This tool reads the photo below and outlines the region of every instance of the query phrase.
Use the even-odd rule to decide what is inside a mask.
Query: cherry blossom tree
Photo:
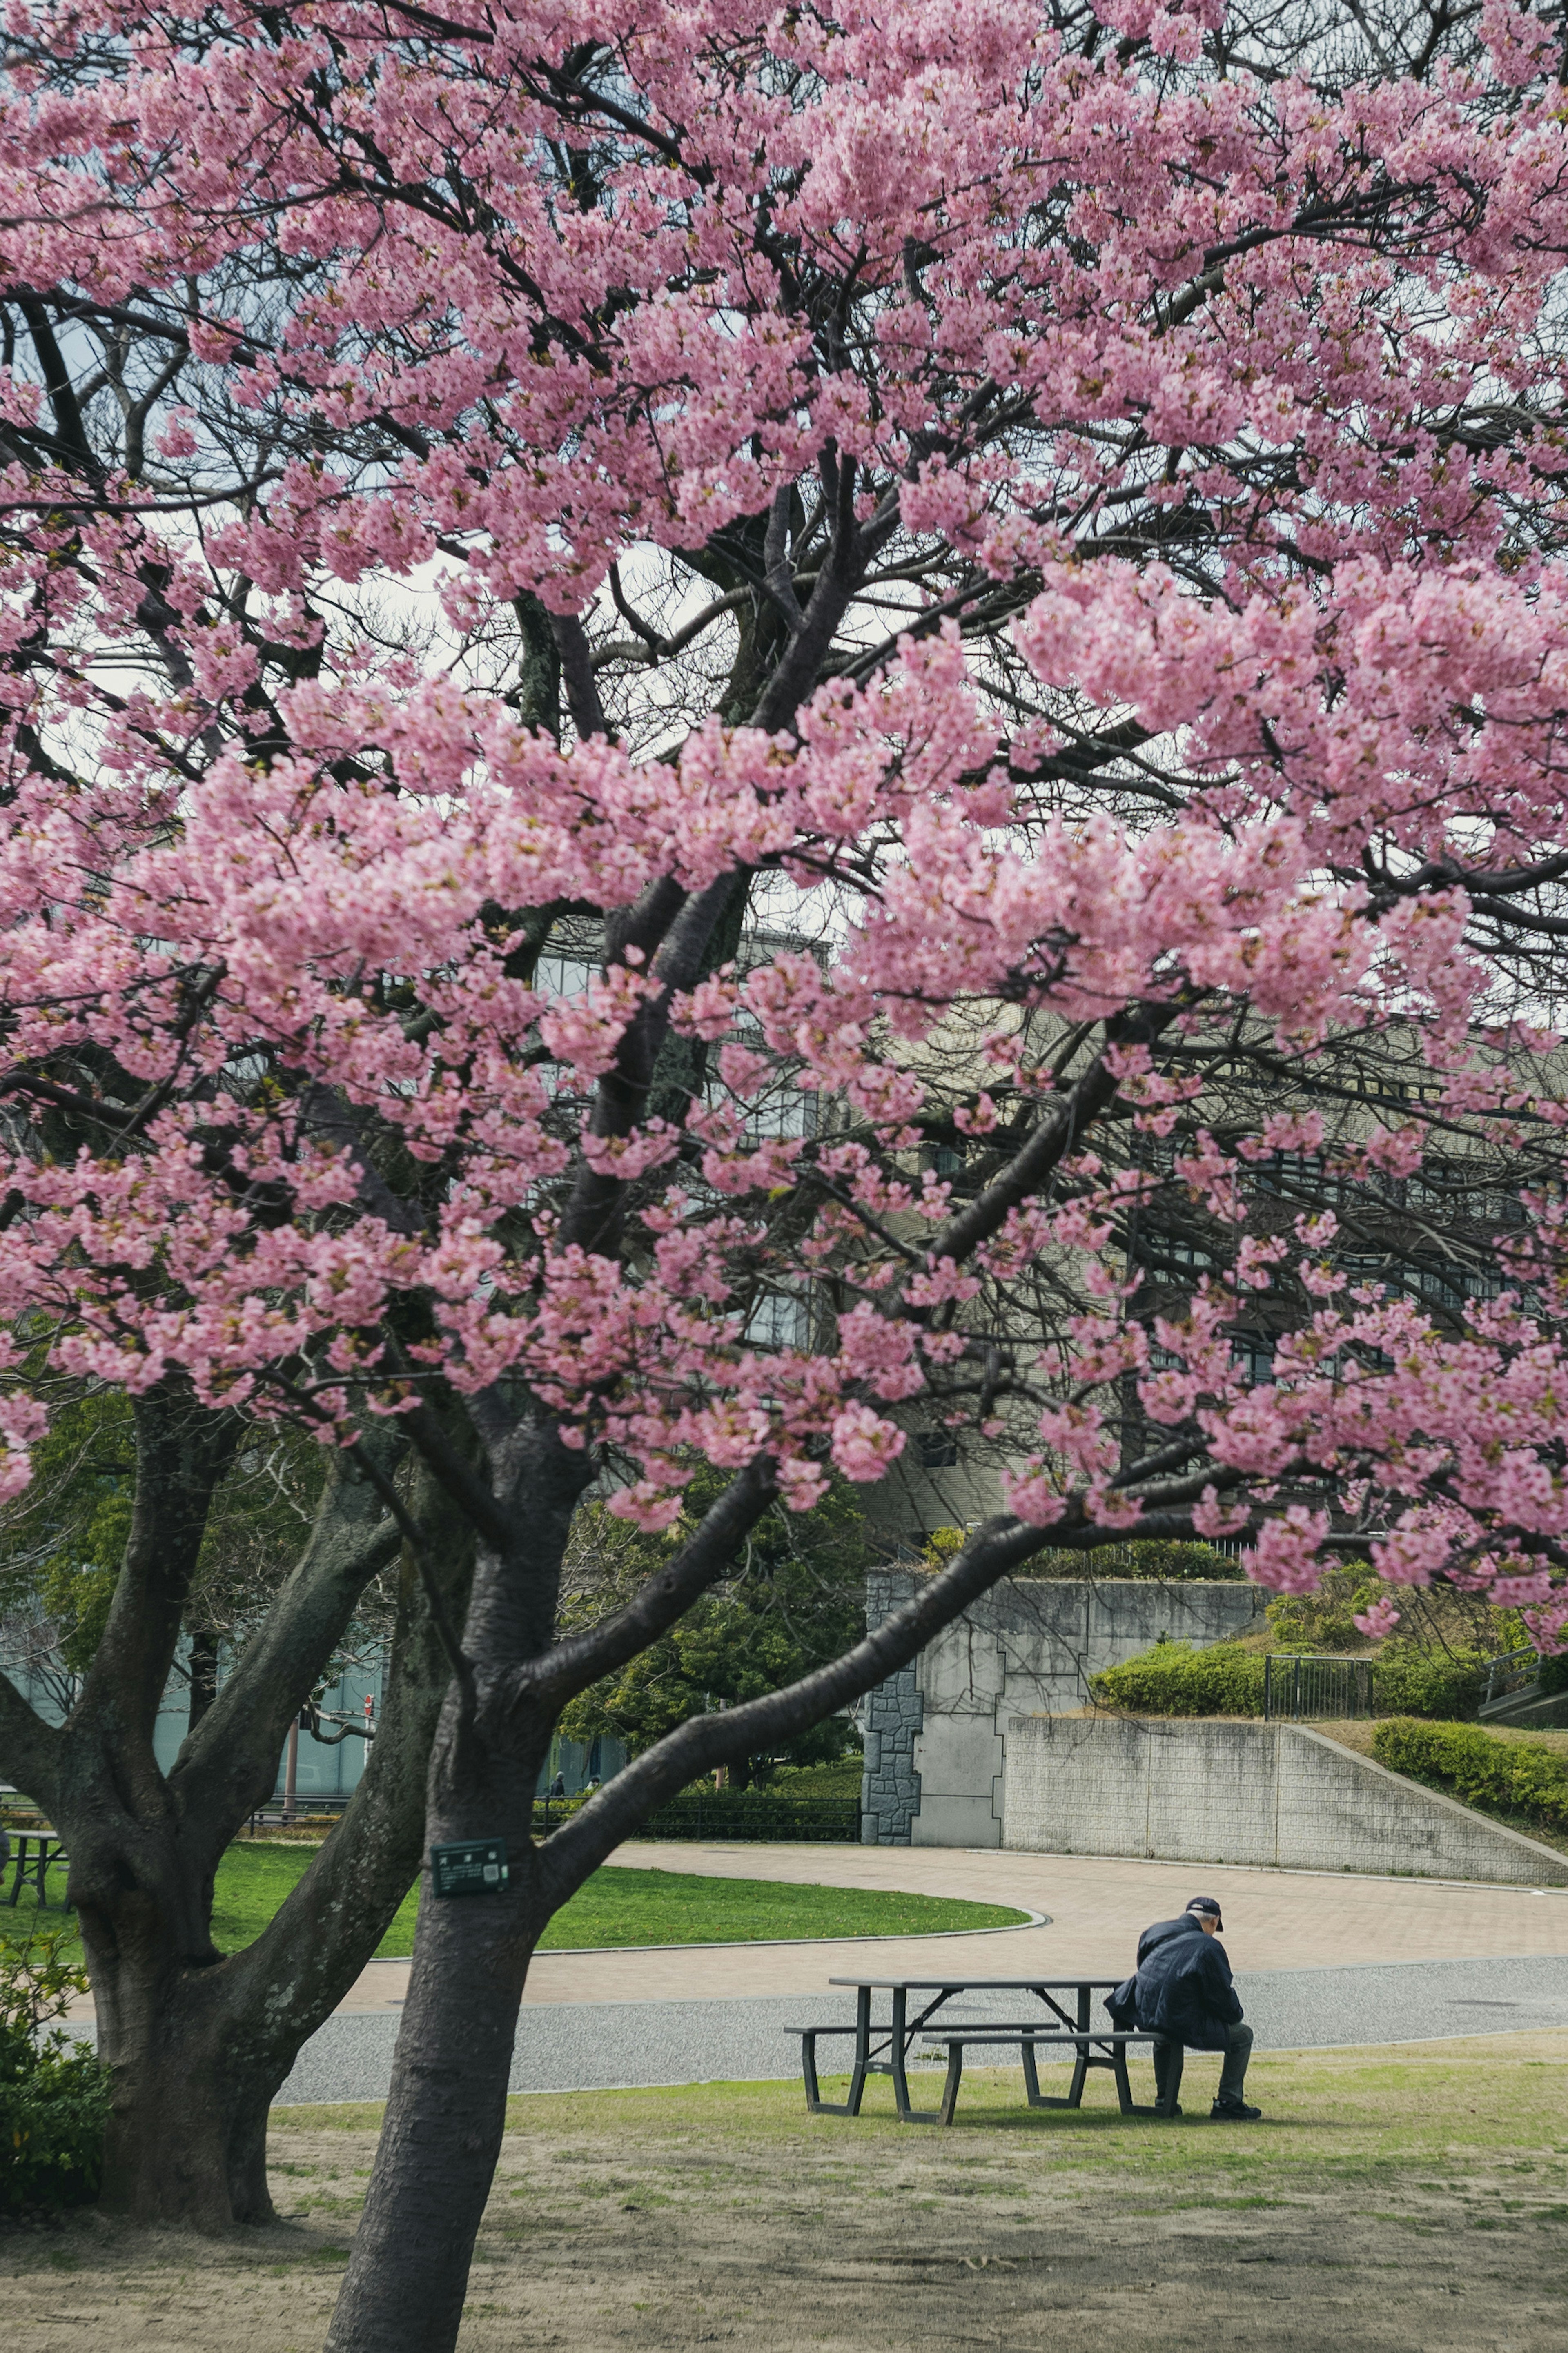
[[[5,1157],[0,1299],[14,1333],[4,1479],[17,1493],[44,1417],[30,1364],[124,1388],[147,1429],[146,1506],[169,1526],[130,1544],[105,1646],[172,1655],[198,1502],[235,1421],[280,1418],[313,1431],[418,1574],[450,1677],[428,1783],[425,1839],[505,1838],[505,1894],[423,1908],[387,2124],[332,2344],[450,2346],[498,2145],[523,1981],[547,1917],[668,1793],[844,1707],[1040,1548],[1245,1533],[1252,1574],[1289,1590],[1354,1551],[1398,1587],[1442,1577],[1527,1609],[1543,1647],[1564,1627],[1560,1045],[1565,617],[1559,258],[1568,228],[1556,31],[1493,0],[1474,42],[1272,43],[1213,5],[916,4],[754,19],[726,4],[599,10],[570,46],[544,10],[322,3],[279,10],[11,12],[5,247]],[[660,1638],[724,1576],[761,1513],[888,1478],[917,1427],[999,1459],[999,1507],[885,1625],[792,1685],[673,1730],[539,1845],[531,1799],[561,1708]],[[164,1981],[221,1983],[189,1857],[211,1875],[241,1777],[186,1835],[138,1725],[120,1722],[143,1773],[132,1836],[60,1782],[90,1956],[107,1973],[142,1919]],[[585,1498],[651,1532],[673,1525],[696,1467],[727,1475],[691,1536],[630,1599],[585,1630],[558,1623],[561,1560]],[[1462,1229],[1473,1283],[1438,1309],[1344,1244],[1389,1210],[1453,1249],[1432,1205],[1446,1186],[1514,1205]],[[122,2162],[152,2211],[196,2212],[228,2127],[212,2093],[179,2180],[136,2142],[157,2102],[122,2105]],[[1199,1218],[1208,1261],[1151,1309],[1136,1237]],[[476,1555],[467,1614],[450,1603],[443,1546],[398,1457]],[[162,2011],[149,1994],[111,2055],[149,2081]],[[1235,1339],[1262,1300],[1276,1318],[1271,1379],[1256,1379]],[[200,1432],[201,1460],[160,1461],[157,1431]],[[7,1737],[48,1746],[0,1694]]]

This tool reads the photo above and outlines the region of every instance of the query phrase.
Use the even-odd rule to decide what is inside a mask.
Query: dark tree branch
[[[131,1530],[102,1638],[87,1676],[78,1719],[110,1730],[122,1745],[128,1770],[156,1778],[152,1746],[154,1727],[175,1658],[187,1597],[206,1530],[212,1496],[233,1459],[244,1425],[240,1416],[205,1409],[184,1382],[164,1379],[132,1400],[136,1448],[136,1476]]]
[[[662,1569],[648,1579],[627,1606],[586,1632],[567,1637],[511,1677],[511,1693],[503,1704],[536,1704],[556,1713],[579,1691],[632,1660],[668,1630],[732,1566],[741,1544],[777,1495],[769,1458],[759,1458],[738,1473],[708,1511],[690,1539]]]
[[[45,1724],[6,1675],[0,1671],[0,1766],[15,1786],[51,1815],[58,1801],[58,1782],[68,1739],[65,1729]]]
[[[551,612],[550,621],[559,656],[568,710],[579,739],[608,735],[609,731],[595,677],[591,648],[579,617]]]
[[[1010,1211],[1033,1197],[1093,1123],[1115,1099],[1118,1085],[1101,1053],[1027,1139],[1009,1164],[969,1203],[935,1232],[926,1248],[933,1264],[948,1258],[959,1264],[1000,1229]],[[1131,1008],[1107,1023],[1107,1045],[1151,1044],[1176,1018],[1179,1006],[1152,1004]]]
[[[627,1766],[540,1848],[541,1871],[550,1907],[556,1908],[661,1804],[701,1773],[788,1740],[874,1688],[916,1656],[937,1634],[992,1586],[1046,1547],[1085,1551],[1117,1539],[1117,1532],[1085,1521],[1077,1503],[1049,1529],[1001,1517],[983,1523],[948,1566],[856,1646],[789,1686],[720,1713],[692,1717]],[[1237,1475],[1206,1470],[1194,1479],[1169,1484],[1142,1525],[1148,1534],[1181,1539],[1192,1534],[1190,1514],[1179,1506],[1197,1501],[1206,1484],[1233,1485]]]

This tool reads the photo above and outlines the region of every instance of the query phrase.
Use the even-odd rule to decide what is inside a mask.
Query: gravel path
[[[851,2014],[849,1994],[825,1991],[813,1995],[678,2001],[531,2005],[523,2011],[511,2079],[514,2092],[581,2090],[692,2082],[782,2079],[797,2073],[800,2045],[785,2031],[791,2025],[843,2020]],[[1478,1960],[1416,1961],[1262,1973],[1236,1980],[1260,2048],[1288,2049],[1367,2045],[1568,2026],[1568,1957],[1531,1956]],[[384,2013],[337,2014],[308,2043],[279,2096],[279,2105],[380,2100],[387,2091],[398,2019]],[[975,1996],[961,2014],[982,2015],[985,2003]]]

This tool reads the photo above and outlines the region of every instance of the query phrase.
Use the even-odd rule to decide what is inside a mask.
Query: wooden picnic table
[[[855,2025],[801,2028],[803,2077],[810,2112],[858,2116],[867,2075],[882,2073],[891,2076],[899,2120],[907,2123],[951,2123],[966,2045],[1019,2044],[1030,2105],[1079,2108],[1088,2071],[1100,2067],[1114,2073],[1121,2113],[1171,2113],[1140,2108],[1132,2101],[1126,2071],[1127,2050],[1131,2043],[1152,2043],[1162,2038],[1097,2024],[1091,2014],[1094,1996],[1111,1990],[1120,1979],[1089,1978],[872,1979],[834,1977],[828,1983],[856,1990]],[[906,2067],[910,2050],[922,2035],[948,2045],[948,2080],[939,2110],[917,2110],[910,2100]],[[1002,1992],[1031,1996],[1045,2013],[1037,2019],[959,2021],[940,2015],[957,1996]],[[824,2102],[820,2094],[815,2046],[819,2035],[853,2034],[854,2050],[848,2099],[841,2104]],[[1070,2091],[1063,2098],[1040,2094],[1035,2063],[1039,2045],[1071,2046],[1075,2061]],[[885,2024],[872,2020],[874,1996],[887,1992],[892,2014]]]
[[[18,1904],[22,1886],[29,1877],[37,1887],[39,1908],[48,1908],[47,1874],[50,1868],[67,1863],[64,1841],[50,1831],[10,1831],[15,1862],[9,1903],[14,1907]]]

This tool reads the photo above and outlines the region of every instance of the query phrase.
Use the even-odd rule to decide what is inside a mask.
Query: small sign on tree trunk
[[[432,1894],[439,1898],[498,1894],[504,1892],[510,1881],[506,1845],[502,1839],[435,1845],[431,1850]]]

